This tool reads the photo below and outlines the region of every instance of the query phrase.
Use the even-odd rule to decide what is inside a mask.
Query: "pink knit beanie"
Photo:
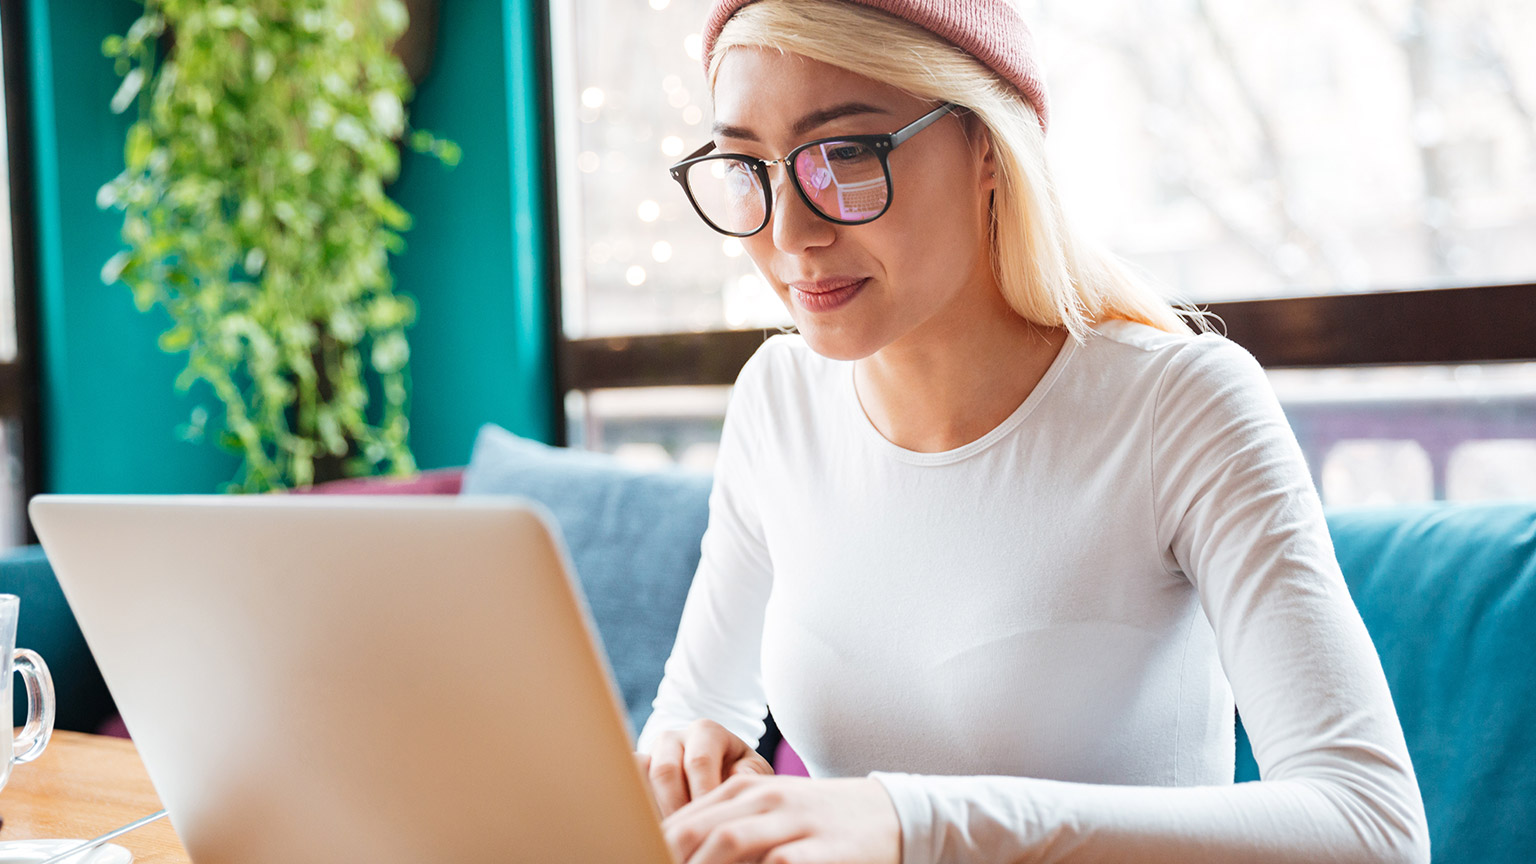
[[[844,0],[877,9],[917,25],[970,54],[1016,87],[1037,112],[1043,132],[1047,127],[1049,108],[1046,86],[1036,59],[1032,35],[1010,0]],[[707,70],[720,32],[730,17],[755,0],[715,0],[707,19],[703,35],[703,61]]]

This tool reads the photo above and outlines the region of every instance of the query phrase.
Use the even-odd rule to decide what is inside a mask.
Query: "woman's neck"
[[[861,406],[874,427],[892,444],[918,452],[941,452],[961,447],[987,434],[1015,411],[1036,387],[1068,338],[1065,328],[1039,326],[1016,314],[995,291],[995,303],[969,306],[967,314],[939,318],[855,364],[855,383]]]

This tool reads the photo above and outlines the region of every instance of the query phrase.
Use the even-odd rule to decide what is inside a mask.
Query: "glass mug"
[[[53,684],[46,664],[39,655],[29,649],[17,649],[15,645],[20,604],[20,597],[0,593],[0,673],[4,684],[0,691],[0,790],[6,785],[13,765],[32,761],[42,754],[53,732],[56,705]],[[13,698],[12,693],[13,671],[21,674],[28,697],[28,710],[24,728],[13,739]]]

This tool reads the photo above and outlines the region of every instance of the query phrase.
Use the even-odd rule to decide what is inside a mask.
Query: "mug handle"
[[[16,649],[13,656],[15,671],[22,675],[28,695],[28,713],[26,722],[19,735],[15,738],[13,764],[19,764],[32,761],[40,756],[50,739],[54,726],[56,706],[53,683],[47,666],[40,655],[30,649]]]

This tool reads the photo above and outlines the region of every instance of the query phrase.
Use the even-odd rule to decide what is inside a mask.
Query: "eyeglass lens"
[[[797,182],[814,208],[827,218],[851,224],[871,220],[883,212],[891,194],[881,159],[869,145],[855,141],[830,141],[813,144],[800,150],[792,161]],[[750,233],[764,224],[768,200],[758,175],[746,160],[722,156],[690,165],[686,178],[695,201],[705,217],[721,229],[733,233]]]

